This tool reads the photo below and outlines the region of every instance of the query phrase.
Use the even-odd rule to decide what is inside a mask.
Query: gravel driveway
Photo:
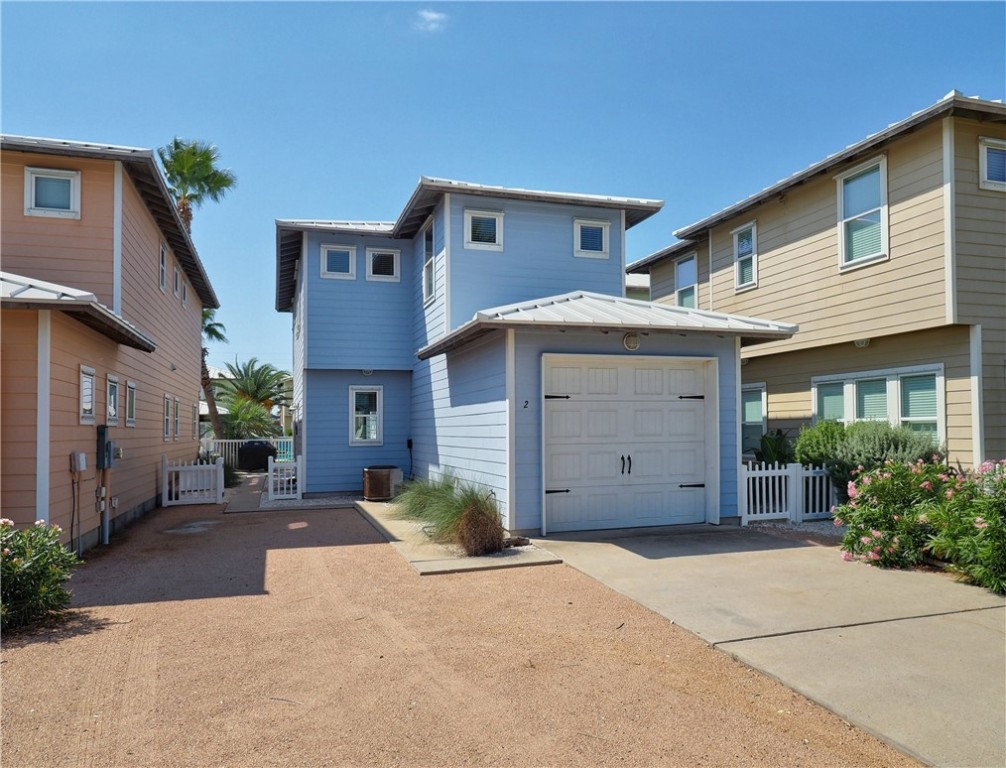
[[[774,681],[738,663],[657,615],[563,565],[419,577],[354,510],[300,509],[225,516],[213,507],[160,509],[90,560],[73,578],[74,611],[61,629],[5,638],[3,652],[2,764],[5,768],[55,766],[278,766],[465,765],[566,766],[902,766],[916,763]]]

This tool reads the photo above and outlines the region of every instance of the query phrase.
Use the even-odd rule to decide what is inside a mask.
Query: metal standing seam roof
[[[720,223],[740,215],[771,198],[820,175],[830,172],[838,166],[876,151],[882,145],[942,117],[953,115],[1000,123],[1006,122],[1006,104],[998,100],[984,100],[977,97],[967,97],[954,89],[936,103],[889,126],[762,190],[695,223],[674,231],[674,235],[683,241],[667,247],[629,265],[626,272],[644,272],[655,263],[693,248],[697,245],[694,239]]]
[[[761,319],[682,307],[581,291],[478,311],[470,322],[418,351],[418,359],[426,359],[460,347],[497,329],[530,327],[546,329],[582,329],[690,333],[735,334],[748,344],[789,338],[798,331],[798,326]]]
[[[486,185],[447,179],[422,176],[398,218],[393,222],[370,222],[323,220],[277,219],[277,267],[276,310],[287,311],[292,307],[294,290],[295,264],[300,257],[301,232],[318,231],[355,235],[369,235],[380,234],[397,239],[410,239],[420,230],[444,194],[453,193],[484,197],[513,199],[558,204],[568,204],[625,211],[626,230],[658,212],[663,206],[663,201],[653,199],[533,190],[520,188]]]
[[[0,138],[0,146],[3,150],[71,157],[80,157],[121,161],[125,169],[205,308],[218,308],[220,304],[189,234],[181,220],[174,200],[150,149],[4,134]]]
[[[0,272],[0,306],[6,309],[22,309],[53,310],[66,313],[116,342],[147,352],[154,352],[157,344],[132,324],[118,316],[98,301],[95,295],[82,290],[30,278],[6,272]]]

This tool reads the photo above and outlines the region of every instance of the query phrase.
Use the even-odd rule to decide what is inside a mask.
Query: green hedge
[[[64,585],[70,577],[72,568],[81,562],[76,555],[58,541],[62,528],[56,525],[50,526],[41,521],[30,528],[17,529],[10,519],[0,519],[0,623],[3,629],[12,629],[29,624],[66,608],[70,601],[70,594]]]

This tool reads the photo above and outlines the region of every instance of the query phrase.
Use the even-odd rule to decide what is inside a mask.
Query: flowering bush
[[[40,521],[30,528],[18,530],[10,519],[0,519],[0,625],[5,630],[25,625],[51,613],[64,609],[69,604],[70,594],[63,584],[70,578],[70,570],[80,562],[76,555],[59,542],[60,526],[50,526]]]
[[[836,524],[847,526],[842,543],[843,559],[860,560],[883,567],[911,567],[933,554],[950,562],[950,567],[967,579],[999,593],[1006,593],[1006,459],[998,463],[987,462],[972,472],[962,474],[943,463],[939,454],[934,454],[929,462],[920,459],[913,463],[898,463],[888,460],[882,467],[868,471],[861,465],[853,471],[854,478],[847,485],[848,503],[833,509]]]

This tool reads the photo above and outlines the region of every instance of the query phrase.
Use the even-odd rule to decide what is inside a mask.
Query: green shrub
[[[12,520],[2,519],[0,523],[0,625],[4,629],[11,629],[26,625],[66,608],[70,601],[70,594],[63,584],[70,578],[72,568],[80,562],[76,555],[58,541],[62,528],[56,525],[50,526],[41,521],[30,528],[16,529]]]
[[[501,551],[504,535],[495,498],[491,492],[477,485],[466,483],[457,488],[453,476],[446,474],[436,480],[418,480],[407,483],[395,499],[396,514],[402,518],[422,521],[432,539],[440,543],[460,545],[469,556]]]
[[[241,484],[242,479],[233,465],[225,461],[224,466],[224,484],[226,488],[230,488],[235,487]]]
[[[912,464],[888,462],[880,468],[862,473],[848,485],[849,502],[834,510],[836,524],[846,524],[842,547],[845,560],[860,560],[883,567],[911,567],[932,555],[950,562],[948,567],[964,579],[1001,594],[1006,594],[1006,461],[988,462],[966,474],[961,474],[943,463],[918,460]]]
[[[822,421],[814,425],[802,428],[795,443],[794,452],[796,461],[805,466],[825,466],[829,460],[833,459],[845,436],[845,427],[841,422],[829,421]]]
[[[824,463],[839,494],[839,498],[845,501],[848,484],[855,477],[854,472],[863,472],[881,467],[887,462],[902,464],[931,461],[937,463],[942,462],[945,457],[930,435],[914,431],[906,427],[895,427],[886,422],[876,421],[856,422],[845,429],[844,437],[837,446],[834,456]]]
[[[786,434],[780,428],[764,434],[761,438],[759,448],[753,450],[757,461],[772,464],[777,463],[783,465],[788,464],[794,461],[794,454],[793,447]]]

